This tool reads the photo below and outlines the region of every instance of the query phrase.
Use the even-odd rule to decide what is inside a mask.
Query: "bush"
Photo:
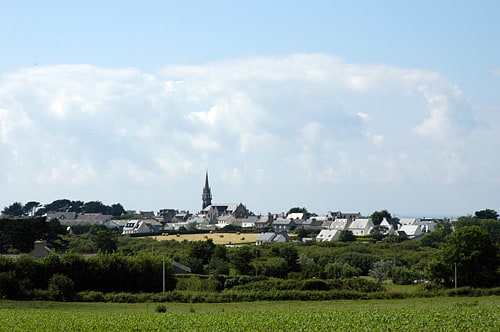
[[[392,269],[391,278],[393,283],[395,284],[402,285],[406,285],[411,284],[415,281],[414,280],[418,279],[417,273],[405,267],[397,266]]]
[[[301,286],[301,290],[311,290],[324,291],[329,290],[329,286],[328,285],[324,280],[318,279],[308,279],[310,280],[305,280],[303,281]]]
[[[62,274],[55,274],[49,279],[48,286],[48,290],[52,300],[59,301],[70,301],[74,299],[75,295],[75,285],[72,279]]]
[[[165,313],[167,312],[167,308],[166,305],[162,304],[158,305],[157,306],[155,309],[156,312],[159,313]]]

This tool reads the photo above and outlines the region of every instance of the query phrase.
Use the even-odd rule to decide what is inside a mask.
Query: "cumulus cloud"
[[[105,183],[117,200],[126,201],[112,188],[121,188],[124,182],[145,192],[166,184],[192,184],[207,169],[228,188],[228,195],[245,192],[248,200],[267,201],[287,183],[298,183],[297,187],[313,195],[314,188],[321,188],[326,196],[332,184],[397,183],[420,174],[442,183],[454,183],[469,172],[463,151],[468,135],[476,128],[473,111],[460,89],[437,72],[378,65],[348,64],[335,57],[317,54],[297,54],[283,57],[255,57],[216,62],[194,66],[167,65],[157,74],[146,74],[132,68],[111,69],[85,65],[64,65],[24,69],[6,74],[0,79],[0,122],[1,182],[13,185],[26,184],[26,177],[32,186],[59,188],[58,195],[85,190],[90,197],[96,185]],[[1,198],[6,204],[13,200],[4,190]],[[156,203],[163,204],[160,192],[155,192]],[[429,168],[427,164],[438,159],[444,161]],[[170,193],[165,196],[175,200],[176,196]]]

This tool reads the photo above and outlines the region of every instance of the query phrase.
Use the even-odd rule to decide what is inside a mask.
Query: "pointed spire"
[[[211,202],[212,198],[211,191],[209,184],[208,177],[208,171],[206,171],[205,185],[203,189],[202,198],[202,209],[204,209],[208,206],[212,204]]]

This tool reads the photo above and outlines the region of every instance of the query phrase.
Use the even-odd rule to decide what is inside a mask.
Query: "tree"
[[[118,236],[116,232],[112,230],[106,229],[105,230],[101,230],[97,231],[97,233],[95,237],[95,240],[98,250],[104,253],[111,253],[116,251],[117,247],[117,240]]]
[[[382,226],[379,224],[380,225],[376,225],[370,230],[370,234],[372,238],[376,241],[381,241],[384,237],[387,232],[388,232],[388,228],[386,226]]]
[[[253,254],[249,246],[242,246],[231,252],[230,257],[230,265],[236,270],[238,274],[247,275],[252,273],[255,269],[251,263],[252,257],[253,259]]]
[[[352,231],[348,230],[342,230],[339,235],[339,241],[344,242],[354,242],[356,241],[356,237],[354,235]]]
[[[458,272],[458,285],[462,286],[483,287],[489,287],[498,285],[500,279],[497,270],[499,267],[499,250],[485,229],[479,226],[464,226],[448,236],[441,248],[441,253],[438,261],[436,265],[440,264],[448,267],[447,273],[441,278],[445,279],[445,283],[451,284],[454,277],[454,265],[456,264]]]
[[[38,202],[34,201],[30,201],[25,204],[23,208],[23,215],[28,216],[35,216],[37,209],[41,207],[41,204]]]
[[[374,225],[380,225],[380,224],[383,220],[385,217],[389,222],[391,218],[392,218],[390,213],[386,210],[382,210],[380,211],[376,211],[372,213],[371,218]]]
[[[23,205],[21,202],[15,202],[9,206],[4,208],[2,211],[2,215],[4,215],[10,217],[17,217],[22,216],[24,212]]]
[[[499,215],[495,210],[490,209],[486,209],[484,210],[476,211],[475,213],[475,217],[479,219],[498,219]]]
[[[305,220],[309,218],[311,215],[305,207],[299,208],[301,207],[292,207],[287,213],[287,215],[291,213],[302,213],[304,214],[304,218]]]
[[[390,261],[385,261],[381,260],[374,263],[372,269],[369,270],[369,275],[376,279],[379,282],[383,281],[383,280],[388,278],[391,274],[393,263]]]

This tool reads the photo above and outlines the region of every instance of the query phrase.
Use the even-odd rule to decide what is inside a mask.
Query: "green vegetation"
[[[385,330],[436,331],[497,331],[500,316],[499,297],[489,297],[487,298],[445,298],[421,300],[352,301],[300,302],[295,301],[246,303],[204,304],[188,304],[168,303],[161,307],[154,303],[138,304],[65,303],[43,302],[22,302],[0,301],[0,331],[131,331],[183,330],[192,331],[262,331],[269,330],[314,331],[350,330],[361,331]]]

